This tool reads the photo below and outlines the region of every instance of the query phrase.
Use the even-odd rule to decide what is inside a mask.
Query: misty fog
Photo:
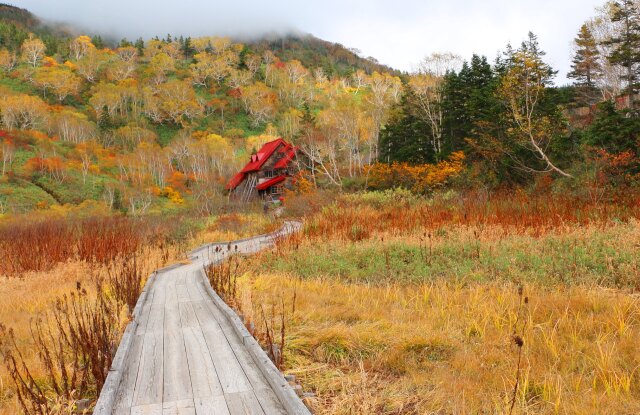
[[[563,83],[570,64],[570,41],[601,0],[541,0],[533,3],[528,0],[393,0],[272,0],[268,1],[254,0],[235,1],[201,0],[4,0],[17,6],[26,8],[43,18],[60,22],[70,22],[90,33],[98,33],[113,39],[179,35],[221,35],[244,39],[275,33],[284,34],[295,32],[309,33],[326,40],[341,43],[348,47],[360,49],[365,56],[374,56],[382,63],[404,70],[411,70],[422,57],[433,52],[451,51],[469,59],[472,53],[484,54],[492,60],[509,42],[517,46],[530,30],[537,34],[551,64],[560,71],[559,82]]]

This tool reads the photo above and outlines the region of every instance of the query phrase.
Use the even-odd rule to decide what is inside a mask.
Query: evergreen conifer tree
[[[417,104],[415,95],[411,88],[405,88],[405,93],[401,101],[393,110],[392,117],[381,133],[380,148],[380,161],[388,163],[395,162],[406,162],[414,164],[432,163],[437,159],[429,140],[431,132],[429,125],[421,118],[416,116]]]
[[[600,57],[596,41],[591,32],[588,26],[584,24],[574,41],[576,48],[576,52],[572,62],[572,70],[568,75],[569,78],[576,79],[576,85],[591,88],[595,88],[595,81],[601,73],[602,68],[599,59]]]
[[[634,0],[621,0],[613,3],[611,19],[613,23],[618,23],[622,26],[620,32],[615,36],[610,39],[607,43],[613,46],[613,52],[607,57],[612,64],[624,67],[626,72],[625,76],[627,84],[627,92],[630,96],[631,103],[633,107],[634,95],[637,91],[639,85],[638,80],[640,73],[640,8],[635,4]]]

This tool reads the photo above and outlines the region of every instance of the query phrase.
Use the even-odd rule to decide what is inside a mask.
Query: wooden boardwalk
[[[273,386],[279,384],[278,388],[290,388],[283,379],[276,379],[281,374],[274,374],[273,367],[265,368],[264,356],[255,357],[263,351],[252,350],[237,324],[213,293],[202,271],[204,265],[209,262],[220,261],[231,252],[254,253],[273,242],[271,237],[263,236],[248,240],[221,247],[218,253],[211,246],[192,252],[192,263],[157,273],[138,303],[134,326],[130,326],[127,333],[114,362],[116,372],[110,385],[105,385],[94,414],[141,415],[197,415],[240,414],[271,415],[297,413],[302,414],[309,413],[292,391],[288,389],[284,395]],[[293,403],[291,397],[299,401]]]

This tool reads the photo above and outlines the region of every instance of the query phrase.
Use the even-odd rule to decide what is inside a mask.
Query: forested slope
[[[545,54],[535,35],[530,33],[517,49],[508,45],[495,63],[479,55],[467,60],[448,52],[424,57],[417,73],[403,74],[347,48],[306,35],[275,36],[243,43],[228,38],[169,36],[163,38],[112,41],[97,34],[81,35],[68,28],[46,26],[26,10],[0,5],[0,118],[2,133],[0,184],[0,212],[8,213],[92,201],[111,209],[135,214],[192,207],[208,212],[224,198],[224,183],[262,143],[280,136],[299,145],[311,161],[305,182],[313,186],[350,189],[404,187],[418,193],[430,193],[447,185],[465,188],[523,188],[573,192],[582,197],[623,195],[638,182],[638,132],[640,128],[637,105],[639,55],[640,11],[634,2],[611,2],[579,30],[572,74],[576,84],[559,88],[553,83],[557,73],[545,60]]]

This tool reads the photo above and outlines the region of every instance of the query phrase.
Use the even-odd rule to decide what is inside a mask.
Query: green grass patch
[[[9,213],[21,213],[35,209],[39,206],[49,206],[57,204],[56,200],[46,192],[31,182],[17,178],[15,178],[10,181],[3,177],[0,181],[0,210]]]
[[[631,240],[638,240],[637,224],[629,223],[604,231],[591,231],[587,237],[579,232],[560,235],[548,235],[540,238],[518,235],[507,236],[499,240],[479,241],[450,233],[441,239],[430,248],[427,244],[408,242],[367,240],[356,243],[306,243],[300,247],[300,251],[285,254],[269,253],[261,263],[270,271],[294,274],[304,278],[336,278],[345,282],[381,284],[389,282],[423,282],[441,278],[463,282],[484,282],[497,280],[534,282],[551,285],[558,284],[597,284],[610,287],[635,287],[638,283],[637,274],[640,264],[637,248]]]

